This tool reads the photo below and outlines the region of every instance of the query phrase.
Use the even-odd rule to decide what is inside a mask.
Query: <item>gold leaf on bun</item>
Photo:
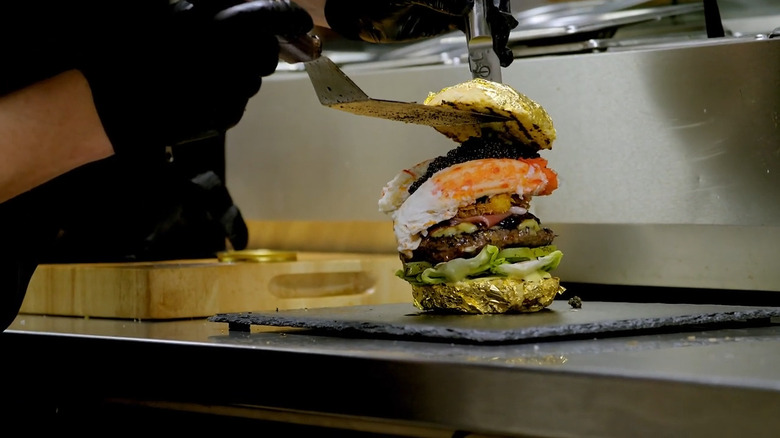
[[[482,314],[529,313],[541,310],[549,306],[558,294],[562,293],[566,290],[561,286],[559,278],[550,276],[542,279],[531,281],[508,277],[480,277],[456,282],[425,285],[412,285],[413,303],[418,309],[453,313]]]
[[[434,128],[456,142],[462,143],[472,137],[483,137],[489,132],[494,134],[496,138],[508,143],[520,143],[532,146],[538,149],[550,149],[557,135],[551,118],[543,107],[527,96],[517,91],[508,85],[477,78],[443,89],[437,93],[430,93],[424,102],[425,105],[444,106],[487,114],[492,114],[509,117],[511,120],[478,124],[439,126]]]

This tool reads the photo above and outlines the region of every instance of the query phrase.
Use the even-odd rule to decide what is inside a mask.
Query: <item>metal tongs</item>
[[[472,73],[472,78],[480,78],[496,82],[502,82],[501,67],[499,58],[495,51],[494,46],[493,34],[488,21],[489,0],[475,0],[474,5],[468,16],[466,31],[470,69]]]
[[[419,103],[384,100],[371,98],[365,93],[331,60],[322,54],[321,40],[315,35],[308,34],[289,38],[278,37],[280,45],[280,59],[291,64],[302,62],[322,105],[355,114],[436,127],[439,126],[473,124],[506,120],[505,117],[455,109],[442,106],[430,106]],[[491,37],[489,50],[493,53]]]

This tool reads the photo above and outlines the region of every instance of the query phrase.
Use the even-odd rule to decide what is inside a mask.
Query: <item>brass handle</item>
[[[300,62],[305,62],[312,61],[320,57],[322,52],[322,44],[320,38],[315,35],[308,34],[304,34],[293,37],[276,36],[279,42],[279,58],[284,61],[292,64]]]

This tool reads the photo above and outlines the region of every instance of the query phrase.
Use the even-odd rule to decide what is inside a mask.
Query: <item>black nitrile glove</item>
[[[394,1],[328,0],[325,5],[325,17],[331,29],[347,38],[375,43],[406,42],[432,37],[459,29],[463,29],[467,15],[473,6],[475,0],[400,0]]]
[[[139,165],[131,161],[126,162],[113,157],[108,160],[88,165],[71,172],[58,180],[53,188],[59,195],[55,202],[58,230],[58,236],[51,249],[42,259],[45,263],[76,263],[121,262],[206,258],[215,258],[217,252],[226,250],[228,240],[232,249],[245,249],[248,242],[248,230],[241,214],[221,179],[212,170],[189,176],[190,169],[178,169],[175,163],[152,163],[139,169]]]
[[[494,49],[498,56],[502,67],[506,67],[510,65],[514,59],[513,51],[508,47],[509,34],[519,23],[512,14],[509,0],[491,0],[494,6],[488,8],[488,19],[493,37],[493,43]]]
[[[325,16],[331,29],[349,39],[378,43],[410,42],[436,36],[457,30],[465,31],[468,14],[474,6],[474,0],[386,0],[382,1],[352,0],[327,0],[325,7]],[[507,46],[509,33],[519,22],[511,15],[509,0],[489,0],[488,19],[493,33],[495,50],[499,57],[502,66],[507,67],[513,60],[512,52]]]
[[[261,77],[273,74],[278,63],[278,43],[276,35],[300,35],[313,29],[313,20],[304,9],[289,1],[260,0],[245,3],[238,0],[192,0],[192,4],[182,1],[166,7],[165,13],[139,15],[135,28],[128,29],[126,16],[115,16],[123,25],[113,29],[110,17],[102,17],[102,22],[95,25],[103,35],[94,35],[103,39],[103,44],[82,54],[78,67],[84,74],[91,86],[96,107],[107,134],[118,154],[135,150],[142,153],[149,150],[161,151],[162,147],[201,137],[205,133],[223,132],[238,123],[250,98],[260,90]]]

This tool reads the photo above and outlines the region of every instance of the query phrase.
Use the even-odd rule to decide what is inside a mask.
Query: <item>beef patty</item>
[[[409,260],[402,257],[403,262],[418,261],[427,261],[434,264],[451,260],[457,258],[467,258],[475,256],[489,243],[500,248],[523,247],[538,247],[552,244],[555,237],[554,232],[548,228],[533,229],[525,227],[517,229],[517,218],[532,216],[529,214],[521,216],[515,216],[510,220],[505,220],[493,227],[486,229],[480,229],[471,233],[462,233],[450,236],[434,237],[427,236],[422,239],[420,244]]]

